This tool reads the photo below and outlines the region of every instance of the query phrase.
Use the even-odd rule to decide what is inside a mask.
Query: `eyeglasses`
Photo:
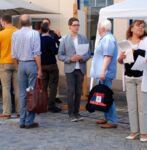
[[[77,26],[78,27],[81,25],[79,24],[72,24],[74,25],[70,25],[75,27]]]

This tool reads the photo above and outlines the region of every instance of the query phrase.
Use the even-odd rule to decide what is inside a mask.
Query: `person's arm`
[[[107,39],[106,37],[102,43],[102,47],[101,47],[103,51],[103,61],[102,68],[99,79],[101,80],[105,80],[106,75],[109,64],[110,64],[116,50],[118,50],[115,48],[117,48],[115,44],[116,44],[115,41],[110,38],[107,37]]]
[[[118,62],[121,64],[123,64],[123,61],[126,57],[125,52],[121,52],[118,58]]]
[[[41,53],[40,42],[41,44],[40,40],[40,37],[39,32],[35,31],[34,34],[34,38],[33,43],[34,41],[33,46],[33,51],[32,49],[33,53],[34,59],[36,63],[37,67],[37,77],[40,78],[42,77],[42,73],[41,62],[41,55],[40,57]]]
[[[102,69],[99,79],[101,80],[105,80],[105,77],[107,69],[112,59],[112,56],[104,56],[103,62]]]
[[[37,65],[37,78],[41,79],[42,75],[41,61],[41,59],[40,55],[38,55],[34,57],[34,59]]]
[[[59,60],[64,62],[67,63],[71,63],[71,58],[68,56],[66,56],[65,48],[65,44],[64,39],[63,37],[60,42],[60,44],[58,54],[58,58]]]
[[[19,63],[18,59],[14,58],[13,57],[15,68],[18,69],[18,65]]]
[[[61,38],[61,34],[59,30],[58,29],[53,31],[55,32],[55,34],[59,37],[57,38]]]
[[[1,32],[0,34],[0,47],[1,45],[1,39],[2,41]],[[0,52],[1,54],[1,50],[0,48]]]
[[[14,66],[15,64],[16,68],[18,68],[18,64],[19,62],[17,56],[17,51],[16,40],[15,33],[13,33],[12,38],[12,57],[14,61]]]
[[[48,44],[52,53],[52,54],[57,55],[58,53],[58,47],[57,47],[55,42],[54,39],[51,38],[49,43]]]
[[[59,31],[57,32],[53,30],[50,30],[49,33],[53,39],[54,39],[56,44],[58,47],[59,49],[61,35]]]
[[[81,56],[80,62],[86,62],[90,57],[90,52],[87,52],[87,53]]]

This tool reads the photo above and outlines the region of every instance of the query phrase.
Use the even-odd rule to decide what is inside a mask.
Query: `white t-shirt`
[[[75,48],[77,54],[78,41],[78,37],[76,36],[73,40],[73,41]],[[79,62],[76,62],[75,70],[76,69],[80,69],[80,67]]]
[[[140,48],[144,46],[142,40],[138,43],[137,44],[133,44],[132,42],[128,40],[129,44],[130,43],[133,50],[141,49],[144,50],[144,49]],[[142,75],[141,77],[130,77],[126,75],[125,76],[126,78],[133,79],[142,79]]]
[[[139,49],[146,50],[147,52],[147,37],[144,37],[138,44],[134,44],[130,41],[129,41],[132,46],[132,49],[137,50],[135,49]]]
[[[133,44],[130,42],[132,46],[132,47],[134,50],[139,49],[145,50],[146,51],[145,54],[145,58],[147,58],[147,36],[143,38],[139,43],[140,44]],[[147,62],[146,64],[146,68],[143,72],[143,76],[140,78],[142,78],[141,89],[142,92],[147,92]]]

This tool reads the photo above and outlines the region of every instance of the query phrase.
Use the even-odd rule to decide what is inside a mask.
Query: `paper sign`
[[[77,53],[77,55],[81,55],[81,56],[87,53],[89,49],[89,44],[79,44],[77,47],[76,55]]]
[[[131,44],[126,40],[125,41],[119,42],[118,45],[123,53],[124,51],[126,56],[127,57],[123,60],[124,62],[125,63],[133,63],[134,61],[133,53]]]
[[[146,65],[146,59],[144,57],[140,56],[138,56],[137,59],[131,69],[134,70],[136,70],[143,71]]]
[[[118,43],[118,45],[122,52],[124,52],[129,49],[132,49],[132,47],[130,43],[126,40],[123,41]]]
[[[127,49],[125,52],[126,57],[123,61],[125,62],[123,63],[133,63],[134,62],[134,58],[132,49]]]

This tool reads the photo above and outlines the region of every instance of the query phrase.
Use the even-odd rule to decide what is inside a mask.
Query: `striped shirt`
[[[41,54],[40,45],[40,36],[38,31],[33,30],[28,27],[22,27],[21,29],[13,33],[12,40],[12,57],[18,60],[23,61],[27,61],[34,60],[34,57]]]

